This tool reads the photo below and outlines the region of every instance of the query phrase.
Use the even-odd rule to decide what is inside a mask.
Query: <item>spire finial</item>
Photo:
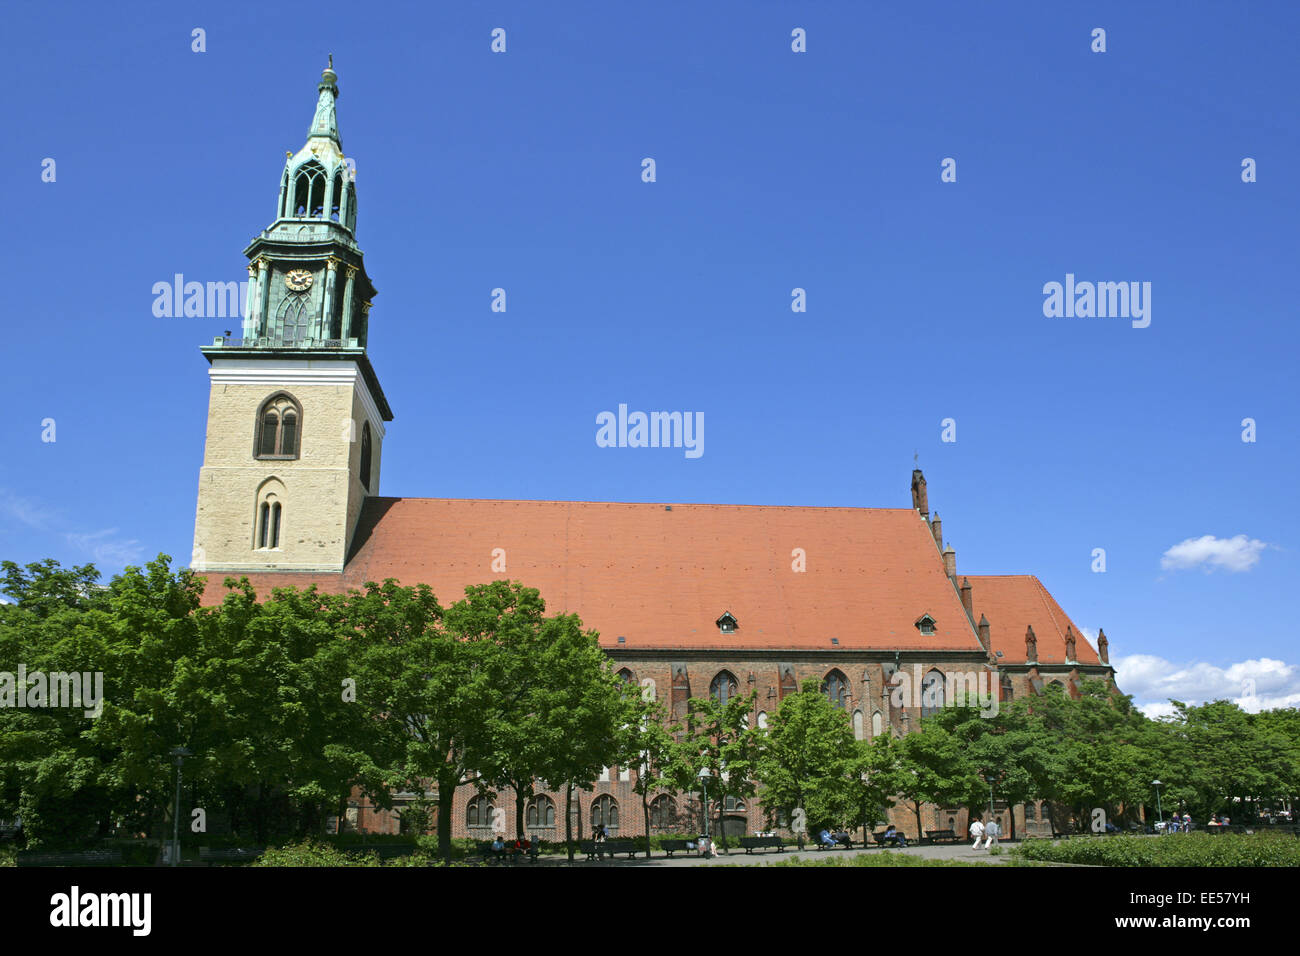
[[[332,54],[328,54],[328,67],[323,71],[317,88],[319,93],[316,111],[308,134],[309,138],[321,137],[331,139],[341,147],[335,109],[335,102],[339,94],[337,83],[337,76],[332,66]]]

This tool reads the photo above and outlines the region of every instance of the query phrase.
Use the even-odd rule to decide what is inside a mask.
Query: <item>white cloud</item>
[[[1189,538],[1169,548],[1161,558],[1161,569],[1172,570],[1202,566],[1208,572],[1220,567],[1233,572],[1246,571],[1259,562],[1260,552],[1270,545],[1257,539],[1250,539],[1244,533],[1234,537],[1221,539],[1211,535],[1204,535],[1199,538]]]
[[[54,513],[31,500],[16,496],[4,488],[0,488],[0,515],[6,516],[32,529],[45,530],[49,528],[54,518]]]
[[[123,567],[141,562],[145,550],[137,539],[125,539],[117,537],[118,529],[112,528],[89,533],[64,533],[64,539],[91,556],[98,567]]]
[[[1097,644],[1098,632],[1085,627],[1080,627],[1080,631],[1089,645],[1093,648],[1094,651],[1097,650]]]
[[[58,536],[91,558],[100,569],[111,571],[129,564],[140,564],[146,551],[138,540],[119,537],[117,528],[86,532],[67,530],[70,523],[60,511],[33,500],[16,495],[7,489],[0,487],[0,518],[16,523],[34,531]]]
[[[1300,668],[1272,658],[1249,659],[1222,667],[1202,662],[1176,664],[1155,655],[1135,654],[1114,660],[1117,685],[1123,693],[1131,695],[1142,711],[1150,717],[1166,716],[1174,711],[1167,701],[1172,698],[1192,705],[1220,699],[1232,700],[1248,712],[1300,706]]]

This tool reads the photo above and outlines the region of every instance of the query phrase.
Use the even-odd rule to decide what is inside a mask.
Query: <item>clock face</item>
[[[292,291],[305,291],[312,285],[313,277],[309,271],[301,269],[296,269],[287,273],[285,277],[285,284],[288,289]]]

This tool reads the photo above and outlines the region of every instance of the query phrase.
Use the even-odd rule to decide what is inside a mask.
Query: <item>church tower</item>
[[[241,339],[219,337],[200,351],[209,362],[210,394],[204,461],[200,473],[192,569],[211,572],[282,571],[342,571],[365,497],[378,494],[384,426],[393,417],[366,352],[370,304],[376,292],[366,272],[356,237],[357,209],[354,168],[344,157],[336,119],[337,83],[331,60],[318,86],[318,100],[306,144],[287,159],[281,178],[275,220],[247,246],[249,288]]]

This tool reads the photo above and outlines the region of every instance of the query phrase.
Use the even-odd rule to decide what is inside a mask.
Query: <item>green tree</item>
[[[904,735],[895,744],[900,759],[896,779],[900,794],[910,806],[916,819],[918,841],[923,837],[922,808],[925,803],[944,805],[966,801],[979,785],[978,769],[959,738],[946,729],[941,721],[932,717],[923,721],[920,730]]]
[[[699,779],[701,771],[708,770],[708,789],[717,809],[717,834],[725,851],[728,847],[724,824],[727,797],[749,797],[755,792],[754,769],[758,739],[749,722],[757,694],[752,693],[746,697],[735,696],[723,703],[711,697],[689,699],[683,742],[683,758],[674,765],[675,786],[684,792],[702,788]]]
[[[755,775],[762,788],[762,804],[769,827],[782,818],[789,819],[797,806],[803,808],[813,829],[856,819],[862,810],[861,798],[862,758],[848,715],[820,691],[818,680],[807,680],[798,693],[787,695],[769,718],[768,731],[755,734],[758,742]]]

